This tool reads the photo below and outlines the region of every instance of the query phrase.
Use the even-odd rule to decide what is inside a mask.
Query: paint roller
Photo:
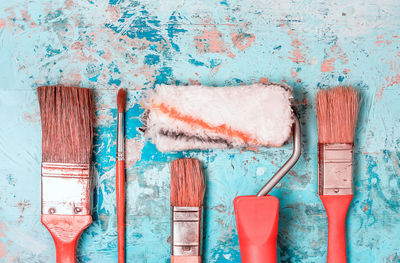
[[[246,263],[277,262],[277,239],[279,202],[276,197],[267,195],[270,191],[296,163],[301,153],[301,134],[299,122],[291,107],[292,97],[292,89],[287,84],[269,83],[259,83],[250,85],[226,87],[185,86],[159,85],[153,90],[149,91],[143,102],[145,110],[142,117],[143,125],[140,129],[146,138],[153,142],[159,151],[164,152],[197,149],[211,149],[218,148],[223,149],[268,146],[281,147],[293,136],[293,153],[289,159],[255,196],[239,196],[235,198],[234,205],[242,262]]]

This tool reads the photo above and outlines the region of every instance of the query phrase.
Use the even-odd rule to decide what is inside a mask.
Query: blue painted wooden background
[[[280,201],[279,245],[281,262],[324,262],[326,257],[327,223],[325,211],[317,195],[317,137],[314,95],[318,88],[339,85],[355,85],[364,97],[356,136],[355,159],[355,196],[348,214],[348,242],[349,262],[400,262],[399,167],[400,93],[400,6],[397,0],[341,0],[335,1],[313,0],[248,0],[197,1],[179,0],[145,0],[141,1],[115,0],[1,0],[0,8],[0,262],[55,262],[55,251],[51,236],[40,222],[40,185],[41,135],[39,109],[35,90],[37,86],[58,83],[79,85],[95,89],[96,111],[94,162],[95,167],[94,222],[84,233],[78,247],[79,262],[116,262],[117,251],[115,202],[116,90],[121,87],[128,89],[127,132],[128,157],[127,178],[127,262],[169,262],[170,247],[169,174],[168,163],[177,157],[186,156],[200,158],[207,178],[204,262],[241,262],[232,205],[234,196],[255,193],[291,154],[291,144],[279,149],[261,149],[257,152],[233,150],[192,151],[176,154],[161,154],[137,132],[142,110],[137,103],[143,92],[159,83],[218,85],[239,85],[265,81],[286,82],[294,88],[295,105],[302,123],[303,155],[295,167],[272,192]]]

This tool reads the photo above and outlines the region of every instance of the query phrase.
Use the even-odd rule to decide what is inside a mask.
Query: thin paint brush
[[[353,196],[353,177],[352,173],[353,163],[353,157],[354,137],[360,101],[360,97],[357,91],[351,87],[337,87],[327,90],[320,90],[316,96],[316,105],[318,124],[318,177],[319,187],[318,191],[328,216],[328,242],[327,263],[345,263],[346,259],[345,221],[348,208]]]
[[[125,263],[125,173],[125,169],[124,128],[124,115],[126,95],[125,91],[121,88],[118,92],[117,99],[117,106],[118,110],[117,121],[117,150],[116,177],[116,188],[117,210],[117,220],[118,242],[118,263]]]
[[[171,164],[170,202],[172,209],[172,250],[171,263],[201,263],[201,258],[202,223],[202,217],[203,201],[205,189],[204,179],[201,170],[199,160],[191,158],[186,158],[174,160]]]
[[[93,141],[93,121],[94,111],[91,90],[77,87],[51,86],[45,86],[37,88],[42,128],[42,166],[41,170],[42,190],[42,213],[41,220],[51,234],[55,242],[57,263],[76,263],[76,247],[80,234],[92,221],[91,213],[92,189],[90,169]]]

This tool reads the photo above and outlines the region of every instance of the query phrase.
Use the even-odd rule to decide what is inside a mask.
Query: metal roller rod
[[[293,127],[293,151],[291,156],[288,160],[270,179],[261,189],[257,194],[258,197],[262,196],[266,196],[297,162],[301,154],[301,132],[300,123],[296,115],[294,115],[294,119],[295,119]]]

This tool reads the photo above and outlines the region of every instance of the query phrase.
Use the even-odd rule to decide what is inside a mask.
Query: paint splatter
[[[235,47],[243,51],[252,45],[252,44],[255,40],[255,36],[254,34],[244,33],[232,33],[231,36],[232,41]]]
[[[20,223],[22,223],[24,219],[23,214],[26,208],[30,208],[31,206],[30,202],[26,200],[22,201],[24,202],[19,202],[18,205],[18,207],[20,211],[20,215],[18,221]]]
[[[291,45],[293,48],[294,49],[290,52],[292,56],[288,58],[292,61],[292,62],[300,64],[301,63],[305,63],[306,61],[305,56],[302,52],[301,47],[304,45],[297,39],[292,39],[292,41]]]
[[[6,27],[6,23],[5,19],[0,19],[0,29],[2,29]]]
[[[335,68],[334,69],[335,58],[329,58],[331,59],[324,60],[321,65],[321,72],[329,72],[334,70]]]
[[[395,74],[397,75],[392,76],[389,81],[389,79],[388,77],[385,79],[390,82],[385,86],[381,87],[376,94],[377,99],[378,101],[382,99],[383,94],[386,88],[396,85],[399,85],[400,83],[400,74]]]
[[[144,143],[135,139],[127,139],[125,143],[126,143],[126,148],[125,146],[126,152],[126,167],[131,168],[129,167],[133,167],[136,162],[140,160],[143,147],[144,147]]]
[[[236,56],[229,50],[227,48],[222,38],[222,34],[220,31],[214,30],[203,30],[201,35],[195,37],[194,39],[195,45],[199,53],[203,54],[204,53],[216,53],[227,54],[227,55],[232,58]]]

